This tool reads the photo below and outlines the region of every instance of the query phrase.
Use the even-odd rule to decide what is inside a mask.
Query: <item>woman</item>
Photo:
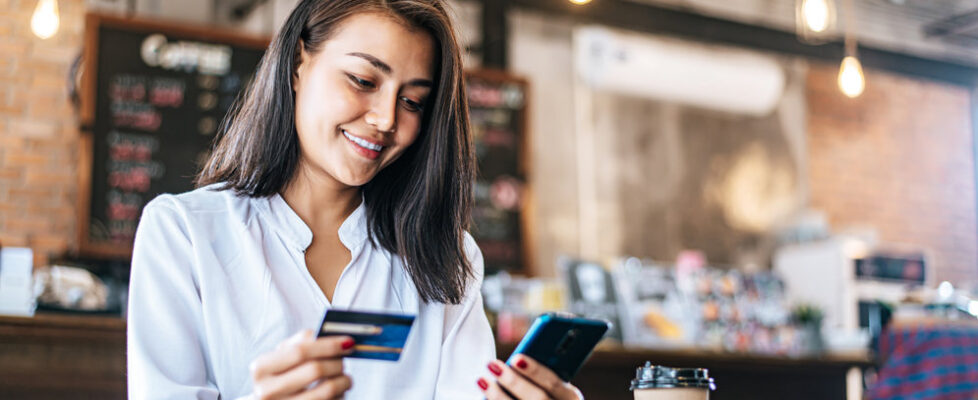
[[[483,272],[481,253],[465,229],[469,216],[474,168],[459,53],[451,25],[440,0],[302,0],[271,44],[253,81],[229,117],[215,149],[197,180],[201,188],[183,195],[162,195],[146,205],[136,238],[132,264],[128,341],[130,398],[205,398],[316,399],[346,396],[351,399],[578,398],[577,390],[531,359],[519,359],[513,369],[495,359],[493,342],[479,290]],[[331,308],[393,312],[418,316],[399,362],[344,359],[354,345],[351,337],[314,338],[309,328],[318,326],[324,309]]]

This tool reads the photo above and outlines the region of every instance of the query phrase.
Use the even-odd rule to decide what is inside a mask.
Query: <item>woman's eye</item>
[[[375,87],[375,85],[371,82],[370,81],[359,78],[353,75],[348,75],[349,79],[357,86],[364,88],[371,89]]]
[[[422,111],[423,107],[423,105],[410,99],[406,97],[401,97],[402,101],[405,103],[406,107],[407,110],[411,112],[418,112]]]

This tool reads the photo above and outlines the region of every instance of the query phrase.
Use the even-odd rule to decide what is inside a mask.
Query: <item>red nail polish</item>
[[[489,385],[488,384],[483,378],[479,378],[477,382],[479,387],[483,390],[487,390]]]
[[[516,366],[521,369],[525,369],[528,366],[526,361],[522,359],[518,359],[516,363]]]
[[[499,376],[501,375],[502,371],[500,367],[495,364],[491,362],[491,363],[488,364],[488,368],[494,375]]]
[[[355,343],[353,339],[346,339],[341,345],[343,350],[347,350],[353,347]]]

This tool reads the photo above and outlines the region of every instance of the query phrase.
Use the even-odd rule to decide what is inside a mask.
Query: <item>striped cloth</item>
[[[973,400],[978,398],[978,327],[945,324],[933,325],[889,326],[882,334],[879,341],[879,354],[882,361],[875,384],[868,388],[866,397],[871,400],[962,399]]]

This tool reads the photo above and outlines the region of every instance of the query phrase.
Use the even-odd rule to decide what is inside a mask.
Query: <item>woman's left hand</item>
[[[583,396],[575,386],[562,380],[549,369],[531,358],[519,354],[514,361],[514,367],[510,367],[500,360],[495,360],[489,363],[488,368],[495,379],[485,376],[481,377],[477,383],[488,400],[507,399],[543,399],[566,400],[582,400]]]

